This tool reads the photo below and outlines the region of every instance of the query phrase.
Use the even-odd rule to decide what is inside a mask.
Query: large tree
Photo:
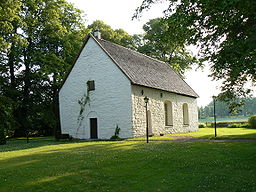
[[[177,37],[173,36],[172,33],[169,33],[169,28],[171,27],[166,19],[161,18],[157,18],[151,20],[144,25],[143,28],[145,32],[142,37],[142,44],[138,47],[138,51],[150,56],[158,59],[163,61],[167,63],[175,70],[182,75],[183,75],[186,69],[190,69],[191,65],[195,64],[199,62],[196,58],[192,56],[191,52],[187,50],[184,38],[179,36]]]
[[[57,88],[63,78],[65,73],[71,65],[74,58],[82,43],[82,40],[88,32],[83,24],[83,20],[81,16],[81,11],[75,8],[64,0],[28,0],[24,1],[20,0],[15,1],[7,0],[0,3],[1,10],[0,15],[0,22],[9,28],[0,31],[0,41],[4,42],[4,46],[0,51],[0,58],[1,66],[0,71],[2,79],[1,80],[0,94],[10,98],[14,104],[14,115],[16,122],[16,133],[23,134],[30,129],[41,128],[54,127],[56,120],[56,114],[53,105],[57,102],[56,98]],[[10,16],[5,19],[6,14]]]
[[[169,0],[169,6],[165,11],[166,15],[165,18],[171,27],[168,32],[176,36],[181,36],[186,38],[187,43],[198,45],[200,48],[200,55],[211,64],[212,73],[211,76],[215,79],[223,79],[222,92],[220,96],[222,100],[231,102],[231,107],[233,98],[243,96],[249,91],[244,89],[244,84],[249,81],[256,82],[256,16],[256,0],[208,0]],[[144,0],[141,6],[137,10],[135,17],[145,9],[149,9],[152,4],[161,1],[159,0]]]
[[[118,44],[132,49],[136,49],[137,48],[136,43],[136,35],[130,35],[125,31],[122,29],[113,29],[107,24],[100,20],[97,20],[87,27],[93,32],[95,30],[100,30],[102,38],[102,39],[110,41]]]

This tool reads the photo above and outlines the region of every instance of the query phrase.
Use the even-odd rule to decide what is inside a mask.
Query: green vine
[[[119,135],[121,128],[118,127],[120,126],[116,125],[116,128],[114,134],[110,139],[112,140],[116,140],[120,139],[119,136]]]
[[[80,105],[80,109],[79,114],[77,119],[77,123],[78,125],[76,135],[78,132],[78,131],[82,124],[82,122],[84,119],[84,114],[87,102],[90,106],[90,100],[89,93],[90,93],[88,89],[87,88],[87,92],[83,94],[82,98],[78,100],[78,104]]]

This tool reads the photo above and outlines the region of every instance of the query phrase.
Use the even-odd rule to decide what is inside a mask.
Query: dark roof
[[[108,55],[122,71],[130,80],[134,84],[162,90],[188,96],[194,97],[198,97],[197,93],[167,64],[163,62],[132,50],[108,41],[104,40],[97,39],[91,36],[103,49]]]

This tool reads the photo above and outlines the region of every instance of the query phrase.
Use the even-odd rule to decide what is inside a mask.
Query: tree
[[[9,98],[4,96],[0,94],[0,120],[1,118],[0,125],[0,145],[6,144],[6,139],[7,135],[8,127],[10,127],[11,123],[13,123],[12,118],[12,104]]]
[[[5,45],[0,51],[1,68],[0,69],[2,86],[0,88],[0,93],[6,97],[10,97],[14,104],[13,116],[17,123],[16,133],[22,135],[27,134],[30,129],[35,129],[36,125],[41,128],[45,129],[45,125],[52,129],[56,124],[56,108],[53,107],[57,100],[56,96],[58,86],[71,65],[73,60],[81,46],[84,38],[89,31],[85,28],[81,15],[81,11],[75,8],[64,0],[34,0],[18,1],[8,0],[1,2],[0,22],[9,27],[5,30],[0,32],[0,40],[4,41]],[[8,13],[12,13],[8,19],[1,21]]]
[[[138,36],[134,35],[135,36],[130,35],[122,29],[117,29],[115,30],[111,28],[112,27],[106,24],[102,21],[101,20],[97,20],[87,27],[92,31],[96,30],[100,30],[101,32],[102,39],[113,42],[120,45],[133,49],[135,49],[137,48],[136,43],[136,37]]]
[[[228,107],[227,103],[220,101],[216,101],[216,115],[219,117],[225,117],[233,115],[240,116],[248,116],[256,114],[256,100],[255,96],[254,98],[247,97],[249,98],[243,98],[244,102],[244,105],[237,110],[240,111],[236,114],[231,114]],[[207,106],[199,108],[200,114],[200,118],[205,118],[213,116],[213,110],[212,112],[213,106],[213,102],[210,102]],[[241,102],[241,98],[240,100],[239,98],[237,102]]]
[[[150,56],[158,59],[163,61],[167,63],[175,70],[182,75],[186,69],[190,69],[192,65],[199,62],[196,58],[192,56],[190,52],[186,49],[185,44],[185,40],[181,37],[176,37],[169,33],[169,28],[171,27],[166,19],[161,18],[157,18],[151,20],[144,25],[143,28],[145,32],[143,36],[143,44],[138,47],[138,51]]]
[[[222,92],[219,98],[224,101],[229,102],[231,109],[237,107],[235,100],[235,98],[247,95],[249,90],[244,89],[244,84],[249,81],[256,82],[256,45],[255,41],[256,19],[256,4],[255,0],[213,0],[209,1],[201,0],[170,0],[169,6],[165,12],[166,14],[166,19],[171,27],[168,33],[172,33],[176,36],[180,35],[186,39],[187,43],[197,45],[201,48],[200,55],[211,64],[212,74],[213,79],[223,79]],[[137,10],[135,16],[138,16],[144,9],[149,9],[151,4],[161,1],[159,0],[144,0],[142,4]]]

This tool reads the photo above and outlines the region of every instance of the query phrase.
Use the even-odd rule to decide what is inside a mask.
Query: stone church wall
[[[132,85],[132,113],[133,129],[133,133],[134,137],[145,136],[146,134],[146,111],[145,107],[144,98],[146,95],[149,99],[148,108],[150,111],[151,115],[152,131],[154,135],[163,134],[177,133],[186,132],[193,132],[198,131],[198,116],[197,103],[196,98],[180,95],[173,93],[168,92],[142,86]],[[172,105],[173,122],[173,126],[165,126],[165,117],[164,102],[166,101],[170,101]],[[189,122],[188,126],[183,124],[183,103],[187,103],[188,107]]]

